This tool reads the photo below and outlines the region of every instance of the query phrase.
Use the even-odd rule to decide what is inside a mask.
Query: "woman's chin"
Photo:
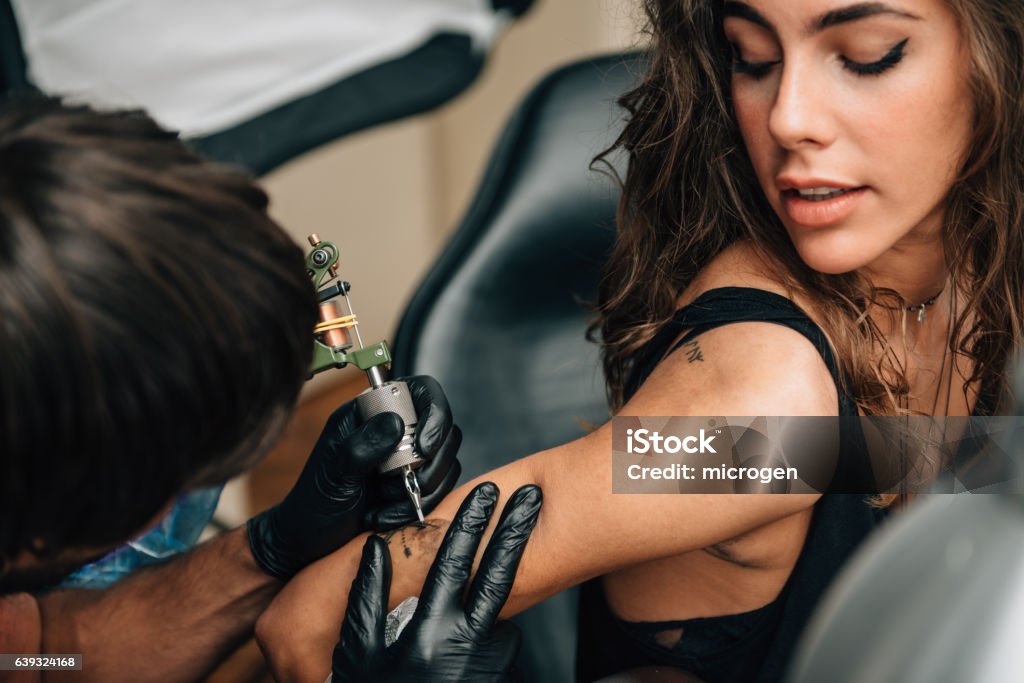
[[[887,250],[884,242],[859,226],[849,226],[839,229],[817,230],[794,229],[790,226],[786,226],[794,247],[803,262],[810,268],[829,275],[837,275],[858,270],[878,259]]]
[[[826,245],[802,246],[797,244],[797,252],[810,269],[830,275],[838,275],[862,268],[873,260],[865,255],[848,249],[830,248]]]

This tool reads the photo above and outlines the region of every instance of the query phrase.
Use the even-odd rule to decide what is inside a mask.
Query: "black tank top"
[[[769,682],[781,680],[800,633],[827,586],[863,540],[887,515],[887,510],[870,506],[866,496],[850,494],[826,494],[815,504],[803,549],[791,574],[777,598],[761,608],[739,614],[661,622],[627,622],[616,617],[607,605],[600,579],[591,580],[581,588],[577,680],[588,682],[641,666],[662,665],[676,667],[692,673],[707,683]],[[773,293],[752,288],[726,287],[707,291],[677,313],[638,354],[626,385],[626,398],[633,394],[665,356],[702,333],[734,322],[768,322],[783,325],[803,334],[817,348],[836,383],[840,416],[857,416],[856,405],[846,391],[843,375],[820,329],[792,301]],[[670,648],[655,642],[656,633],[681,628],[681,638]],[[841,449],[859,439],[843,435]],[[689,330],[675,346],[668,348],[683,330]],[[851,460],[840,450],[840,463]]]

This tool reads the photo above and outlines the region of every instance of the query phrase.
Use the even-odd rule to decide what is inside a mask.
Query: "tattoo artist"
[[[332,414],[291,493],[279,504],[237,529],[163,563],[147,567],[104,589],[54,589],[69,572],[103,558],[159,521],[183,492],[218,484],[252,466],[280,435],[309,367],[316,303],[301,251],[267,214],[267,196],[241,172],[202,160],[141,112],[102,112],[35,95],[0,103],[0,457],[0,654],[82,654],[82,671],[0,671],[0,681],[182,682],[200,680],[252,633],[254,622],[282,585],[303,568],[364,531],[392,528],[413,521],[415,512],[400,485],[372,474],[403,437],[403,421],[391,412],[359,424],[352,402]],[[406,673],[457,681],[461,672],[505,672],[518,642],[506,629],[490,633],[540,506],[539,490],[526,489],[506,509],[464,612],[456,607],[476,546],[497,499],[495,486],[474,490],[453,527],[412,624],[394,646],[383,649],[378,637],[389,572],[380,539],[369,542],[341,647],[335,657],[339,679],[401,680]],[[461,470],[455,457],[461,438],[439,384],[427,377],[407,378],[419,418],[415,439],[427,463],[417,473],[427,511],[452,489]]]

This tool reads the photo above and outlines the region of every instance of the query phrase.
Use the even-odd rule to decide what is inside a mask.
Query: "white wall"
[[[311,231],[337,243],[341,252],[341,277],[352,282],[352,300],[360,319],[363,338],[367,343],[391,336],[409,296],[469,203],[492,146],[516,103],[535,82],[555,67],[579,58],[634,47],[639,39],[635,28],[637,13],[635,0],[537,0],[530,12],[512,26],[497,45],[482,75],[469,90],[438,111],[351,136],[301,157],[267,176],[264,183],[272,199],[272,213],[300,241]],[[307,388],[313,392],[342,378],[353,378],[358,371],[350,368],[341,373],[326,372]]]

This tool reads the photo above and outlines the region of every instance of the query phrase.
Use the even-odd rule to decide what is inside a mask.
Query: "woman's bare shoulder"
[[[835,415],[838,410],[837,390],[831,374],[817,348],[798,331],[769,322],[738,322],[704,332],[661,361],[624,410],[623,414],[640,415]]]
[[[635,398],[653,403],[648,409],[672,410],[671,414],[834,414],[838,408],[834,381],[816,346],[796,330],[769,322],[750,321],[734,323],[705,332],[663,360]],[[738,243],[731,246],[707,265],[678,299],[680,308],[709,290],[721,287],[749,287],[769,291],[790,299],[806,310],[802,297],[791,292],[756,251],[748,243]]]
[[[677,301],[678,307],[684,306],[709,290],[722,287],[747,287],[765,290],[789,298],[802,307],[806,304],[799,292],[792,291],[776,273],[765,256],[759,253],[749,242],[743,241],[732,244],[705,266],[693,281],[681,294]]]

